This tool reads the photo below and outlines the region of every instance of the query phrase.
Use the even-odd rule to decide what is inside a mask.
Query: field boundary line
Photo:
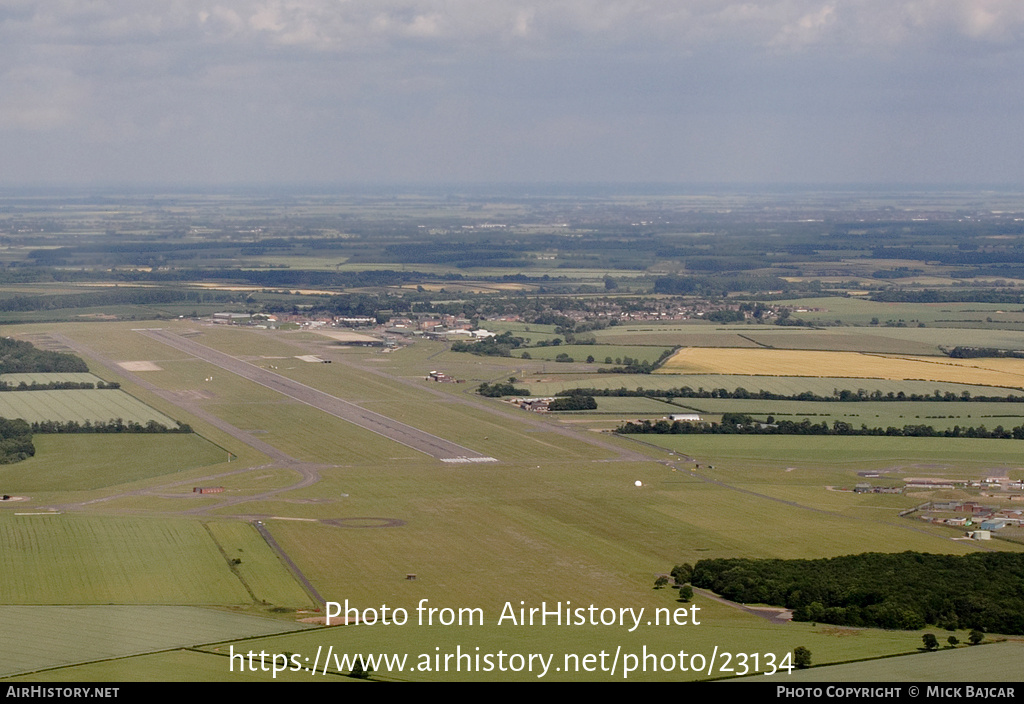
[[[238,579],[249,594],[255,605],[260,603],[250,586],[232,563],[223,547],[211,530],[207,522],[201,521],[200,523],[203,527],[221,554],[232,574]]]

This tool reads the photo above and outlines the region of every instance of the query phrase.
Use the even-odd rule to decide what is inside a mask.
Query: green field
[[[121,604],[250,605],[252,600],[203,526],[194,520],[126,517],[98,517],[63,514],[18,516],[6,511],[0,515],[0,543],[6,547],[0,554],[0,590],[7,604]]]
[[[3,624],[4,637],[0,642],[0,678],[21,672],[36,671],[92,661],[119,660],[137,654],[302,629],[303,625],[248,615],[195,607],[151,605],[146,606],[21,606],[0,605],[0,620]],[[49,678],[53,675],[48,671],[43,677]],[[98,681],[84,677],[83,681]]]
[[[529,354],[531,359],[544,360],[555,360],[558,355],[566,354],[576,362],[585,362],[589,356],[594,358],[594,364],[607,366],[616,364],[615,359],[621,360],[628,357],[638,361],[652,363],[656,362],[663,353],[671,350],[671,347],[648,346],[632,345],[573,345],[563,344],[555,346],[522,348],[517,349],[513,354],[519,357],[524,353]],[[612,361],[608,362],[609,357]]]
[[[16,373],[0,374],[0,381],[15,386],[21,383],[32,384],[45,384],[55,382],[96,383],[104,381],[99,377],[90,373],[76,373],[68,372],[50,373],[37,372],[33,373]]]
[[[255,600],[261,603],[300,608],[312,608],[316,606],[300,585],[283,566],[279,558],[250,524],[237,522],[213,521],[205,524],[214,541],[229,561],[239,561],[231,566],[243,584],[252,594]]]
[[[836,419],[859,427],[866,424],[868,428],[911,425],[929,425],[939,430],[958,426],[963,427],[984,425],[990,430],[999,425],[1008,428],[1024,424],[1024,403],[906,402],[815,402],[730,399],[675,399],[675,403],[709,414],[719,414],[729,412],[748,413],[762,420],[770,414],[778,420],[801,420],[806,418],[815,423],[825,421],[831,425]]]
[[[0,393],[0,417],[21,418],[30,423],[48,421],[68,422],[73,421],[81,423],[119,419],[145,424],[152,420],[169,428],[175,428],[179,425],[173,419],[120,390],[61,390],[27,391]]]
[[[946,638],[950,635],[956,635],[963,644],[966,640],[962,634],[950,634],[932,629],[943,647],[940,651],[928,653],[916,653],[912,656],[850,663],[796,671],[786,680],[796,682],[830,682],[834,683],[857,682],[963,682],[963,673],[969,672],[971,680],[979,683],[996,682],[1005,682],[1007,673],[1016,670],[1024,654],[1024,645],[1019,642],[993,643],[975,647],[946,648]]]
[[[264,613],[273,606],[309,610],[310,599],[250,524],[259,519],[325,599],[414,610],[423,598],[434,606],[480,608],[491,619],[484,627],[354,626],[253,639],[246,633],[226,636],[238,648],[316,655],[317,647],[419,655],[457,648],[533,652],[583,654],[618,648],[678,652],[681,639],[690,653],[720,649],[785,653],[800,644],[810,648],[817,664],[915,652],[921,634],[774,624],[698,594],[702,626],[617,628],[514,627],[493,623],[504,603],[569,602],[602,607],[677,608],[671,591],[651,589],[655,578],[678,563],[716,557],[826,557],[873,549],[965,553],[980,546],[951,539],[959,533],[895,516],[920,498],[907,496],[863,496],[827,488],[854,484],[859,470],[882,469],[897,476],[970,475],[1018,466],[1019,450],[1014,441],[734,436],[614,436],[585,430],[603,424],[602,415],[661,415],[714,401],[713,414],[745,401],[599,397],[599,410],[588,414],[530,414],[473,394],[474,385],[424,382],[425,371],[437,368],[469,381],[524,376],[531,391],[580,386],[647,387],[764,388],[759,381],[799,391],[856,388],[933,393],[936,388],[984,393],[983,387],[915,382],[757,377],[642,375],[560,374],[553,362],[479,357],[448,352],[442,343],[423,342],[387,355],[371,350],[347,351],[330,365],[300,363],[293,356],[329,344],[307,334],[202,328],[198,341],[494,457],[499,463],[450,466],[128,331],[103,337],[93,325],[68,332],[116,359],[155,361],[163,371],[139,372],[147,382],[200,404],[203,409],[308,465],[271,462],[225,433],[210,431],[222,448],[195,436],[37,436],[38,457],[0,470],[0,478],[31,498],[0,510],[0,589],[6,604],[131,604],[218,605]],[[197,652],[131,650],[139,656],[47,671],[48,680],[116,679],[134,671],[169,680],[190,664],[204,679],[241,681],[253,674],[231,673],[222,642]],[[888,416],[969,413],[994,427],[993,416],[1023,412],[1013,404],[925,403],[812,404],[818,413]],[[39,504],[32,493],[45,492],[49,504],[128,482],[125,492],[61,515],[14,516]],[[457,674],[420,670],[378,677],[410,680],[495,679],[495,673]],[[197,483],[224,485],[225,493],[194,498],[189,487]],[[674,680],[698,678],[696,673],[657,672],[630,679]],[[758,411],[797,412],[790,402],[756,402]],[[173,413],[167,401],[127,384],[133,394]],[[593,680],[596,674],[561,672],[544,679]],[[537,680],[536,673],[500,673],[501,679]],[[36,661],[62,663],[55,645]],[[173,517],[183,511],[207,511],[204,517]],[[702,468],[673,455],[666,450],[693,456]],[[246,458],[226,465],[227,450]],[[281,679],[309,679],[308,673],[290,673]],[[198,478],[238,471],[211,481]]]
[[[32,439],[37,451],[34,457],[14,465],[0,465],[0,490],[6,493],[78,491],[113,486],[219,464],[227,460],[227,452],[196,434],[35,434]]]

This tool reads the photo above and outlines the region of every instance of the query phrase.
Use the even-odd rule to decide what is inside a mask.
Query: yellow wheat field
[[[1007,358],[989,359],[955,359],[939,357],[870,354],[851,352],[733,348],[692,348],[684,348],[664,363],[658,373],[679,374],[738,374],[784,376],[875,378],[893,380],[920,380],[1019,388],[1024,388],[1024,360]]]

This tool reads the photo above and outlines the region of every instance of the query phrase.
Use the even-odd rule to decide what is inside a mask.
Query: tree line
[[[636,422],[626,422],[614,431],[621,434],[722,434],[852,436],[938,437],[951,438],[1013,439],[1024,440],[1024,425],[1006,429],[1001,425],[989,430],[983,425],[976,427],[956,425],[952,428],[939,430],[930,425],[910,424],[899,427],[894,426],[870,428],[864,423],[859,428],[848,422],[835,420],[831,426],[825,421],[813,424],[808,418],[801,421],[768,419],[772,422],[759,422],[744,414],[727,413],[722,416],[722,423],[660,420],[653,421],[646,419]]]
[[[105,421],[96,421],[86,420],[82,422],[74,421],[56,421],[50,420],[33,422],[30,426],[31,432],[45,434],[90,433],[180,433],[184,434],[191,433],[192,429],[188,424],[182,423],[174,427],[169,427],[152,419],[143,424],[137,421],[131,420],[126,421],[120,418],[116,418]]]
[[[88,382],[57,381],[47,382],[36,382],[28,383],[23,381],[15,385],[8,383],[10,382],[0,381],[0,392],[29,391],[54,390],[68,390],[119,389],[121,385],[117,382],[105,382],[101,381],[96,383]]]

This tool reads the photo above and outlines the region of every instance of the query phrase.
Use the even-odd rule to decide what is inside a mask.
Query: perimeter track
[[[137,332],[277,392],[351,423],[445,462],[493,462],[497,460],[364,408],[280,375],[269,371],[183,337],[161,329],[138,329]]]

